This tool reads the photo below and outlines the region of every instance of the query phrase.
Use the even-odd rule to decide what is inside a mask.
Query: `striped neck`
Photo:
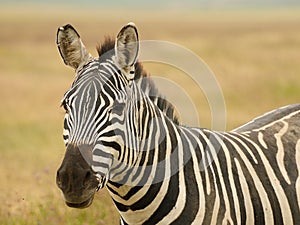
[[[178,125],[171,120],[142,92],[134,92],[129,103],[125,112],[123,123],[123,127],[117,129],[126,133],[116,135],[124,137],[124,143],[122,151],[125,155],[120,156],[118,162],[115,161],[111,170],[111,179],[107,182],[107,187],[120,213],[125,220],[134,224],[144,220],[144,217],[154,212],[157,207],[164,201],[175,202],[180,202],[175,199],[171,199],[174,193],[179,193],[180,180],[184,180],[183,169],[186,163],[191,157],[190,151],[184,152],[184,149],[188,149],[190,143],[183,141],[190,131],[186,128]],[[135,215],[129,212],[140,210],[145,206],[139,204],[145,204],[144,193],[148,193],[147,198],[152,199],[152,206],[143,210],[143,215],[139,218],[131,218]],[[135,86],[131,90],[139,91],[140,89]],[[180,198],[186,195],[185,193],[180,193]],[[167,196],[165,200],[161,197]],[[162,195],[158,194],[161,190]]]

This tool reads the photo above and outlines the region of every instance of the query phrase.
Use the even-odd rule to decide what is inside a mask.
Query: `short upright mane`
[[[143,91],[147,91],[148,95],[153,102],[158,106],[160,110],[162,110],[165,114],[167,116],[174,122],[179,125],[179,119],[176,113],[175,107],[160,94],[153,81],[152,81],[140,62],[135,63],[135,78],[134,78],[141,87]],[[114,39],[110,37],[106,37],[103,43],[97,46],[97,51],[100,58],[101,56],[109,51],[113,50],[115,45],[115,41]],[[141,82],[138,81],[141,80]]]

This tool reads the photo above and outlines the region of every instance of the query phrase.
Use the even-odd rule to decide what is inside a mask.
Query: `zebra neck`
[[[199,133],[207,133],[203,130],[198,128],[189,128],[177,125],[162,114],[160,115],[147,121],[149,122],[145,126],[150,127],[149,131],[145,132],[142,140],[139,141],[139,150],[129,149],[126,150],[136,152],[131,154],[132,155],[137,153],[137,157],[133,165],[129,165],[125,163],[119,163],[117,167],[113,172],[112,177],[108,183],[108,187],[112,194],[117,200],[122,202],[130,198],[134,190],[151,189],[155,189],[159,186],[163,185],[164,181],[168,183],[170,178],[184,168],[187,162],[191,159],[196,150],[197,158],[201,159],[206,146],[206,143],[202,144],[199,138]],[[205,168],[209,163],[203,163],[202,167]]]
[[[206,131],[201,129],[187,128],[176,125],[168,119],[165,120],[161,118],[156,132],[151,136],[151,140],[145,144],[151,147],[147,149],[146,146],[140,153],[136,165],[132,167],[119,177],[127,178],[117,182],[109,181],[107,187],[114,202],[123,219],[129,223],[136,224],[146,220],[148,216],[153,214],[160,207],[164,208],[173,205],[180,208],[177,204],[184,204],[186,193],[184,185],[190,182],[190,190],[189,194],[194,194],[193,191],[198,194],[198,189],[201,190],[205,189],[200,181],[197,185],[193,176],[186,178],[184,175],[187,170],[195,170],[199,171],[196,161],[201,162],[203,152],[207,145],[201,142],[202,140],[198,138],[200,133],[207,137]],[[204,168],[209,164],[205,161],[202,166]],[[211,193],[215,190],[212,187]]]
[[[178,125],[169,118],[146,96],[141,95],[143,98],[134,101],[126,111],[129,114],[124,116],[123,127],[118,129],[126,132],[119,136],[123,137],[122,155],[115,161],[110,173],[110,180],[107,185],[113,198],[118,202],[122,202],[127,205],[133,200],[128,201],[146,190],[154,190],[168,182],[169,184],[169,179],[180,172],[191,158],[194,153],[199,162],[207,145],[204,139],[198,138],[205,135],[208,131],[198,128],[190,128]],[[206,161],[201,164],[202,168],[206,168],[211,162]]]

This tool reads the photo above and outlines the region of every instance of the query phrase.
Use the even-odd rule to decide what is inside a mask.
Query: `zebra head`
[[[121,146],[116,133],[115,121],[120,120],[126,104],[124,100],[128,97],[129,84],[135,75],[136,65],[135,65],[139,47],[137,30],[134,24],[130,23],[121,29],[117,37],[113,48],[102,55],[98,59],[92,57],[83,44],[78,33],[70,24],[59,28],[57,34],[57,43],[59,51],[65,64],[75,69],[76,73],[75,79],[69,90],[65,94],[62,101],[62,105],[66,112],[64,122],[64,129],[63,136],[66,147],[66,152],[61,165],[57,172],[57,185],[62,190],[67,205],[71,207],[81,208],[88,207],[92,202],[95,192],[104,186],[110,176],[109,172],[114,162],[114,159],[119,159]]]

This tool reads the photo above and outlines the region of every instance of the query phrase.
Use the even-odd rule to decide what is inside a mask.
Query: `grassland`
[[[94,46],[102,41],[105,35],[115,35],[121,27],[129,21],[133,21],[137,24],[142,40],[164,40],[182,45],[199,55],[213,70],[223,92],[227,110],[227,129],[231,129],[271,109],[290,104],[300,102],[300,10],[279,10],[206,12],[202,11],[182,12],[138,12],[86,9],[82,11],[75,9],[54,8],[42,9],[0,7],[0,101],[0,172],[1,176],[0,195],[0,224],[118,224],[118,216],[106,191],[98,193],[92,206],[84,210],[79,210],[67,208],[55,183],[55,174],[64,153],[64,147],[61,136],[62,128],[63,110],[59,108],[61,97],[70,85],[74,75],[72,70],[64,66],[55,45],[56,28],[66,23],[71,23],[78,29],[84,42],[92,54],[96,55]],[[199,112],[200,123],[204,126],[210,126],[210,113],[206,99],[189,77],[170,67],[148,63],[144,66],[152,73],[171,79],[186,90]],[[188,115],[189,111],[180,113]]]

